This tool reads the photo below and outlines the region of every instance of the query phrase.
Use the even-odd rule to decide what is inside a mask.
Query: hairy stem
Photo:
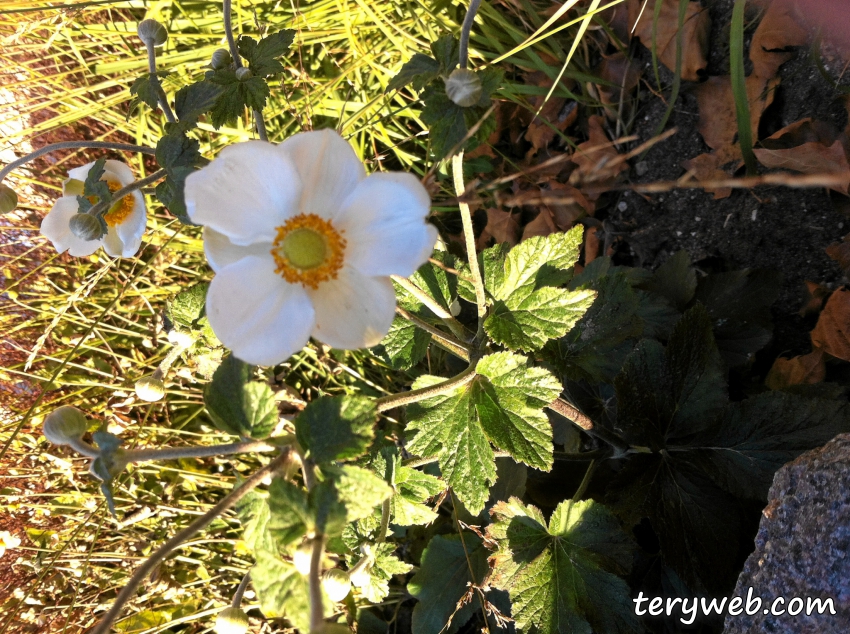
[[[153,87],[156,94],[158,102],[167,120],[172,123],[176,122],[176,118],[168,103],[167,97],[163,89],[157,73],[155,46],[153,40],[148,39],[145,43],[147,49],[149,73],[150,73],[150,82]]]
[[[237,69],[243,66],[233,32],[232,23],[232,5],[231,0],[223,0],[223,6],[224,28],[226,37],[233,61]],[[261,140],[268,141],[265,123],[261,111],[254,109],[253,114],[258,135]]]
[[[470,0],[470,4],[461,29],[459,48],[459,67],[465,69],[468,67],[468,48],[469,40],[475,16],[480,6],[481,0]]]
[[[121,199],[144,187],[165,177],[166,173],[166,169],[161,169],[144,178],[134,182],[116,191],[113,195],[111,201],[102,200],[90,208],[87,213],[96,217],[102,214],[112,205]]]
[[[558,398],[547,406],[547,407],[563,416],[587,433],[610,445],[614,449],[615,453],[614,457],[625,455],[629,449],[629,445],[621,438],[612,432],[600,426],[594,424],[592,420],[571,404],[566,401],[562,398]]]
[[[167,460],[173,460],[185,458],[199,458],[257,452],[269,452],[277,450],[278,446],[260,440],[207,446],[148,448],[127,451],[119,460],[123,464]]]
[[[267,465],[257,471],[241,485],[232,491],[207,512],[176,534],[158,549],[143,563],[139,566],[121,591],[110,609],[89,634],[107,634],[112,624],[117,618],[125,604],[133,598],[139,585],[169,554],[184,542],[209,525],[212,521],[231,508],[255,488],[271,473],[281,468],[290,457],[290,452],[287,448]]]
[[[244,594],[250,581],[250,570],[243,577],[232,599],[231,606],[233,608],[240,608]]]
[[[133,152],[154,155],[156,149],[149,147],[129,144],[98,141],[66,141],[47,145],[24,156],[6,165],[0,172],[0,182],[2,182],[9,173],[15,169],[35,159],[54,151],[66,149],[104,149]]]
[[[460,201],[459,205],[471,275],[475,291],[477,309],[479,321],[479,336],[482,331],[484,319],[486,315],[486,296],[484,284],[479,265],[475,243],[474,233],[470,209],[468,204]],[[462,196],[465,190],[462,167],[463,163],[463,151],[459,151],[452,159],[452,166],[454,186],[457,195]]]
[[[379,412],[384,412],[394,408],[417,402],[442,394],[449,392],[462,386],[472,381],[476,377],[475,367],[472,365],[459,374],[441,383],[436,385],[385,396],[376,399],[376,405]]]
[[[85,441],[81,438],[73,438],[68,444],[76,451],[82,455],[91,458],[98,458],[100,455],[100,451]]]
[[[470,349],[468,345],[456,338],[446,333],[439,330],[401,307],[397,307],[396,312],[402,317],[418,327],[432,335],[436,343],[463,360],[469,361],[470,357]]]
[[[464,341],[468,340],[469,334],[464,326],[459,322],[441,305],[429,295],[407,278],[396,276],[391,276],[396,283],[422,303],[446,324],[455,336]]]
[[[321,569],[325,543],[325,535],[318,531],[312,538],[312,548],[309,575],[308,579],[310,606],[310,627],[311,633],[318,633],[323,627],[324,621],[323,602],[321,584]],[[305,486],[310,492],[316,484],[315,466],[312,460],[304,457],[303,453],[300,449],[298,453],[301,463]]]

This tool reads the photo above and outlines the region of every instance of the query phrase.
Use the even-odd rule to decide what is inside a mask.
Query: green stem
[[[572,498],[572,503],[576,503],[582,498],[588,487],[593,473],[598,463],[596,460],[592,460],[589,465],[583,478],[578,488]]]
[[[161,169],[144,178],[134,182],[116,191],[110,200],[104,200],[100,201],[89,209],[87,213],[96,217],[104,213],[109,207],[128,195],[166,176],[166,169]]]
[[[226,37],[234,64],[237,69],[243,66],[236,42],[234,37],[232,25],[232,5],[231,0],[223,0],[223,6],[224,28]],[[265,123],[261,111],[254,109],[253,112],[256,127],[259,138],[264,141],[268,141]]]
[[[281,468],[290,457],[290,452],[287,448],[267,465],[257,471],[241,485],[232,491],[208,511],[177,533],[157,550],[143,563],[138,567],[130,579],[124,586],[109,611],[101,619],[89,634],[106,634],[126,603],[134,597],[139,586],[150,573],[175,549],[207,526],[214,520],[235,505],[262,482],[268,475]]]
[[[263,440],[256,440],[218,445],[204,446],[180,447],[149,448],[130,450],[123,454],[119,460],[122,464],[181,459],[186,458],[200,458],[258,452],[271,452],[280,448]]]
[[[485,288],[479,265],[475,243],[474,233],[470,209],[468,203],[458,202],[459,205],[471,275],[475,291],[477,310],[479,322],[478,333],[480,337],[486,313],[486,295]],[[453,178],[456,194],[461,197],[465,191],[463,176],[463,151],[459,151],[452,159]]]
[[[411,281],[407,278],[396,276],[391,276],[392,280],[412,295],[429,309],[447,325],[454,335],[463,341],[468,340],[469,334],[464,326],[459,322],[440,304]]]
[[[480,6],[481,0],[471,0],[461,30],[459,48],[459,67],[465,70],[468,66],[468,48],[469,40],[475,16]]]
[[[378,398],[375,402],[379,412],[384,412],[394,408],[399,407],[424,400],[432,397],[449,392],[462,386],[472,381],[476,375],[474,366],[471,366],[459,374],[439,384],[427,387],[389,395]]]
[[[402,317],[418,327],[432,335],[436,343],[463,360],[469,361],[470,357],[470,350],[469,346],[458,339],[443,332],[404,309],[398,306],[396,312]]]
[[[736,0],[733,9],[730,29],[730,78],[735,105],[738,131],[738,139],[748,176],[754,175],[757,171],[756,159],[752,149],[752,131],[749,104],[744,65],[744,28],[746,0]]]
[[[76,451],[82,455],[91,458],[98,458],[100,455],[100,451],[85,441],[81,438],[73,438],[68,444]]]
[[[233,608],[240,608],[243,597],[248,585],[250,581],[250,571],[244,575],[242,580],[239,585],[232,599],[231,606]]]
[[[171,123],[176,123],[176,118],[168,103],[167,97],[163,89],[157,73],[156,56],[154,41],[149,39],[145,43],[147,50],[149,71],[150,73],[150,82],[153,87],[156,94],[158,102],[167,120]]]

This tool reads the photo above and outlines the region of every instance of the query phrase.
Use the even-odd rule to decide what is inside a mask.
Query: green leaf
[[[206,71],[206,80],[221,87],[222,92],[217,99],[211,113],[211,122],[216,129],[243,116],[245,108],[261,110],[265,107],[266,100],[270,93],[268,85],[262,76],[255,76],[241,80],[237,78],[234,70],[225,67],[225,69]]]
[[[256,557],[256,563],[251,569],[251,583],[257,593],[263,614],[268,618],[286,617],[300,632],[310,632],[310,610],[309,589],[307,577],[301,575],[292,564],[271,553],[260,551]],[[331,610],[333,604],[326,599],[323,602],[325,610]],[[326,612],[326,617],[331,615]]]
[[[519,631],[546,634],[604,632],[608,634],[623,634],[643,630],[634,614],[628,586],[619,576],[628,573],[632,558],[632,545],[613,515],[604,507],[591,500],[578,502],[564,501],[556,508],[547,527],[541,512],[532,506],[526,506],[516,497],[506,502],[500,502],[491,511],[494,521],[487,529],[488,534],[498,545],[491,584],[510,592],[512,615]]]
[[[235,510],[242,527],[242,539],[254,554],[262,550],[273,553],[277,551],[277,547],[275,541],[268,529],[268,525],[270,517],[269,499],[268,495],[252,490],[236,504]]]
[[[103,179],[105,171],[106,158],[103,157],[96,160],[94,164],[90,170],[84,183],[83,197],[78,196],[78,201],[81,197],[85,200],[91,197],[96,197],[98,202],[105,201],[108,205],[112,200],[112,193],[109,188],[108,183]]]
[[[370,516],[374,510],[393,494],[392,488],[380,477],[369,470],[351,465],[344,465],[340,467],[324,466],[323,473],[327,479],[315,486],[309,495],[309,503],[315,515],[315,524],[318,530],[332,537],[341,535],[344,528],[348,524]]]
[[[496,472],[491,442],[499,449],[510,452],[514,459],[539,469],[548,470],[552,463],[552,429],[543,408],[559,396],[562,386],[552,374],[540,367],[529,367],[527,359],[509,352],[501,352],[483,357],[476,365],[477,375],[472,381],[451,391],[411,405],[408,410],[410,421],[407,429],[417,432],[408,445],[409,451],[419,456],[438,456],[443,476],[467,508],[474,514],[480,512],[488,498],[489,487],[495,481]],[[439,384],[444,380],[431,376],[423,376],[414,383],[413,389]]]
[[[425,358],[432,336],[427,332],[419,328],[412,323],[400,317],[395,317],[390,329],[381,344],[393,368],[399,370],[407,370],[413,367]]]
[[[181,88],[175,95],[175,110],[183,130],[194,127],[201,116],[211,110],[223,91],[222,87],[207,81],[200,81]]]
[[[166,316],[171,323],[189,329],[199,329],[199,321],[205,314],[205,304],[209,283],[200,282],[180,292],[166,304]]]
[[[290,545],[299,540],[310,530],[315,530],[314,512],[309,505],[307,493],[294,484],[282,478],[275,478],[270,486],[267,504],[268,509],[267,532],[273,540],[276,547],[272,552],[284,552]]]
[[[426,85],[439,76],[440,68],[440,64],[434,59],[426,55],[417,52],[409,61],[405,63],[397,74],[392,78],[387,87],[387,92],[399,89],[409,84],[412,84],[413,89],[417,91],[421,90]]]
[[[219,429],[233,435],[266,438],[278,423],[278,412],[272,389],[265,383],[251,380],[252,366],[241,361],[231,354],[226,358],[215,372],[212,380],[204,389],[204,404],[212,420]]]
[[[694,297],[697,285],[696,271],[692,267],[690,258],[686,250],[680,250],[656,270],[650,282],[646,285],[646,289],[667,298],[680,312],[685,309]]]
[[[168,134],[160,138],[156,150],[156,159],[160,166],[166,169],[166,179],[156,187],[156,194],[159,201],[176,217],[184,224],[193,224],[188,217],[184,194],[185,180],[196,168],[201,161],[201,156],[199,150],[199,142],[186,136],[182,130],[178,129],[172,134]]]
[[[420,569],[410,580],[407,587],[408,592],[418,600],[412,615],[412,634],[440,634],[451,618],[453,625],[463,624],[471,615],[470,607],[474,608],[476,602],[459,609],[457,604],[467,592],[469,583],[482,584],[488,571],[487,557],[488,553],[477,536],[467,532],[462,537],[458,535],[443,536],[437,535],[433,537],[423,553]]]
[[[380,603],[389,595],[389,582],[393,575],[405,574],[411,571],[413,567],[409,564],[401,561],[394,553],[397,545],[387,542],[374,545],[373,552],[375,560],[370,571],[369,583],[360,588],[362,595],[369,601],[373,603]]]
[[[298,441],[309,457],[318,463],[354,459],[364,454],[374,438],[374,426],[378,418],[378,413],[373,400],[362,396],[344,396],[324,396],[312,402],[296,418],[294,422]]]
[[[450,34],[445,34],[430,44],[432,53],[439,66],[440,75],[447,76],[458,66],[459,60],[459,40]]]
[[[453,148],[462,142],[468,130],[463,108],[453,103],[446,94],[444,87],[439,81],[426,87],[422,96],[424,106],[420,115],[422,120],[429,128],[429,137],[431,141],[431,149],[436,159],[445,158]]]
[[[285,68],[277,59],[288,52],[294,40],[295,31],[288,29],[284,29],[267,35],[257,42],[252,38],[243,35],[238,39],[237,46],[240,54],[247,62],[252,72],[259,77],[264,77],[284,72]]]
[[[393,447],[385,449],[374,458],[372,466],[394,489],[390,507],[392,523],[401,526],[422,525],[432,523],[439,515],[423,503],[443,491],[445,486],[438,478],[403,465],[397,449]]]
[[[167,611],[157,610],[158,611],[146,610],[142,610],[119,622],[113,626],[116,631],[131,634],[136,634],[153,629],[158,629],[172,621],[172,613]]]
[[[150,73],[145,73],[135,79],[130,88],[130,94],[134,96],[129,106],[128,113],[128,118],[140,103],[144,103],[154,110],[158,109],[158,98],[157,93],[152,82]],[[159,78],[164,78],[170,74],[166,71],[160,71],[156,73]]]

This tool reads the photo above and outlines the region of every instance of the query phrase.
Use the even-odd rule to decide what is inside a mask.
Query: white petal
[[[89,172],[95,163],[93,161],[82,166],[69,170],[68,174],[68,178],[77,180],[85,182]]]
[[[263,256],[271,254],[272,242],[260,242],[245,246],[235,245],[224,235],[207,226],[203,230],[204,249],[209,266],[217,273],[223,268],[243,258],[253,255]]]
[[[118,236],[123,245],[121,257],[132,257],[137,254],[141,245],[141,240],[146,228],[147,218],[144,197],[141,193],[137,191],[132,194],[134,206],[133,210],[124,221],[115,227]]]
[[[307,342],[314,327],[314,310],[309,297],[301,286],[289,284],[274,272],[274,261],[270,254],[266,256],[250,256],[224,267],[213,279],[209,288],[206,304],[207,314],[211,327],[219,339],[238,358],[248,363],[263,365],[273,365],[281,362],[300,350]]]
[[[330,280],[321,284],[314,290],[307,290],[313,302],[316,315],[316,326],[312,333],[315,338],[332,347],[342,349],[353,349],[370,347],[380,342],[387,333],[392,323],[395,312],[395,295],[391,281],[386,277],[368,277],[349,267],[344,267],[336,280]]]
[[[109,159],[105,164],[105,174],[108,176],[113,176],[121,183],[122,187],[131,184],[136,180],[133,171],[128,165],[123,162]]]
[[[207,225],[229,237],[234,244],[245,245],[261,241],[272,242],[276,234],[276,228],[297,212],[297,205],[301,192],[301,183],[297,172],[290,159],[273,145],[262,141],[249,141],[228,146],[208,165],[186,178],[185,197],[188,215],[197,224]]]
[[[70,220],[78,212],[78,203],[75,197],[60,197],[43,220],[41,226],[41,233],[50,240],[57,252],[62,253],[67,250],[71,256],[84,257],[92,254],[102,245],[100,240],[85,241],[74,236],[69,227]]]
[[[300,200],[300,213],[313,213],[328,219],[333,219],[340,209],[345,199],[365,176],[365,169],[350,144],[346,141],[334,130],[325,129],[296,134],[280,144],[279,148],[292,159],[301,178],[303,189]]]
[[[107,233],[102,238],[102,244],[105,252],[112,257],[121,257],[124,250],[124,245],[119,236],[116,230],[116,227],[108,227]]]
[[[430,199],[423,185],[411,174],[399,172],[373,174],[361,182],[345,202],[341,212],[334,222],[335,228],[343,230],[347,244],[345,257],[347,263],[366,275],[381,276],[396,275],[407,277],[428,260],[433,250],[438,234],[436,228],[425,221],[430,209]]]

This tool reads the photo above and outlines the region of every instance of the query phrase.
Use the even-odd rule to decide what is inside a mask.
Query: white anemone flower
[[[245,363],[275,365],[303,348],[311,336],[333,348],[354,349],[375,346],[388,332],[395,312],[395,294],[389,275],[409,276],[427,260],[436,244],[437,230],[426,221],[431,201],[419,179],[409,173],[375,173],[369,176],[350,145],[334,130],[298,133],[277,146],[260,140],[227,146],[212,163],[187,177],[185,189],[186,207],[193,222],[204,225],[204,247],[209,264],[216,274],[208,290],[206,305],[209,322],[218,339]]]
[[[133,257],[139,250],[147,219],[144,197],[141,192],[136,191],[116,202],[103,216],[108,228],[107,234],[96,240],[84,240],[71,233],[70,221],[78,212],[79,205],[76,196],[82,194],[84,182],[95,162],[91,162],[83,166],[70,170],[67,178],[63,183],[63,196],[59,198],[43,220],[41,226],[41,233],[48,238],[59,253],[67,251],[71,256],[80,257],[91,255],[102,246],[108,255],[115,257]],[[114,192],[134,182],[134,175],[129,166],[117,160],[106,160],[102,180],[106,181],[110,190]]]

